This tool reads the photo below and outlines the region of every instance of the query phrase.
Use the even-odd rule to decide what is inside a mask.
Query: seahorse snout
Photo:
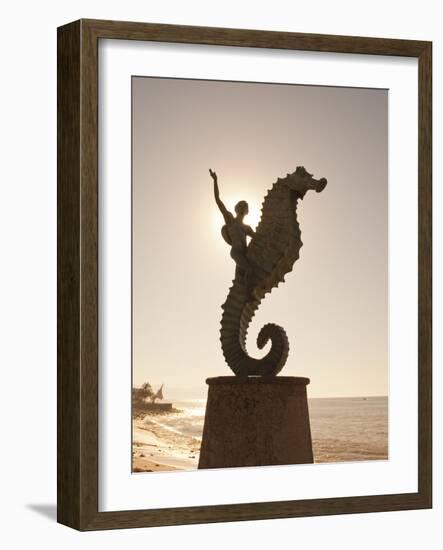
[[[320,178],[322,179],[318,180],[318,186],[316,191],[319,192],[323,191],[327,184],[327,179],[325,178]]]

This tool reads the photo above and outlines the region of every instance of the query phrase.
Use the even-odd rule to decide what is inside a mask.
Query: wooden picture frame
[[[432,46],[431,42],[247,30],[92,20],[80,20],[58,28],[58,484],[58,522],[80,530],[91,530],[309,516],[427,508],[432,506],[432,396],[431,389],[432,278],[431,158],[432,128],[431,84]],[[419,112],[418,131],[419,250],[418,389],[418,491],[413,493],[207,506],[110,512],[98,512],[98,161],[98,43],[100,39],[116,39],[310,51],[414,57],[418,59]]]

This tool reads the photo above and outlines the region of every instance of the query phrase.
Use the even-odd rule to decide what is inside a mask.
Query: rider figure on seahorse
[[[243,221],[245,217],[249,212],[248,202],[241,200],[235,206],[235,216],[228,210],[220,198],[217,174],[209,168],[209,171],[214,183],[214,194],[216,203],[223,216],[225,223],[221,230],[222,235],[225,241],[231,246],[231,250],[230,254],[244,278],[245,283],[248,288],[252,282],[252,267],[246,256],[247,248],[247,237],[253,238],[255,234],[253,229]]]

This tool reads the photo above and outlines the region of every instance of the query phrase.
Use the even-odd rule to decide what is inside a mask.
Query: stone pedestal
[[[209,387],[199,465],[199,469],[251,466],[297,464],[313,462],[313,456],[306,388],[309,378],[279,376],[275,377],[252,377],[248,378],[224,376],[206,379]]]

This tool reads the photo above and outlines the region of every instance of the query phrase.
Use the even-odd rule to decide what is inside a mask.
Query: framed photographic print
[[[431,415],[431,200],[431,42],[88,20],[81,20],[58,28],[58,521],[76,529],[87,530],[430,508],[432,488]]]

